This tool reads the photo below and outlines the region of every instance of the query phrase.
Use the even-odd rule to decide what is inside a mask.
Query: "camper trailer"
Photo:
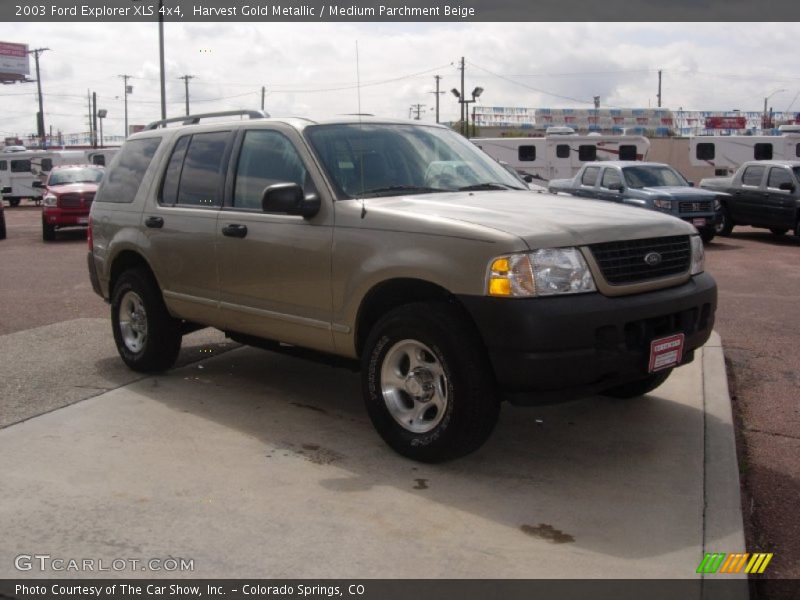
[[[627,135],[577,134],[569,127],[549,128],[544,138],[472,138],[472,142],[492,157],[508,165],[523,175],[530,175],[536,180],[545,182],[552,179],[573,177],[586,162],[610,160],[646,160],[650,145],[649,140],[642,136]]]
[[[31,198],[39,202],[42,196],[42,187],[34,182],[43,183],[51,169],[56,166],[75,164],[90,164],[102,166],[106,165],[117,151],[117,147],[85,150],[30,150],[4,153],[0,153],[0,184],[3,199],[8,201],[11,206],[17,206],[23,198]]]
[[[713,166],[717,176],[729,176],[743,163],[755,160],[800,160],[800,125],[788,126],[784,125],[779,128],[780,135],[768,135],[756,136],[742,135],[720,136],[698,136],[690,138],[690,161],[693,166]]]

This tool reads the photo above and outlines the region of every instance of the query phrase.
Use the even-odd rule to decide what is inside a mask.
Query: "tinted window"
[[[24,172],[31,172],[31,160],[11,160],[10,163],[11,168],[11,172],[21,173]]]
[[[183,164],[177,198],[177,204],[187,206],[219,206],[221,198],[222,167],[227,141],[230,136],[229,132],[215,132],[192,135]]]
[[[522,162],[523,161],[536,161],[536,147],[532,145],[525,145],[523,146],[519,146],[518,151],[518,160]]]
[[[641,166],[632,166],[623,168],[624,175],[627,185],[632,188],[637,189],[645,187],[659,187],[688,186],[688,182],[676,171],[669,166],[647,165]]]
[[[579,145],[579,161],[592,161],[596,160],[597,152],[596,146],[592,145]]]
[[[604,172],[601,185],[605,188],[609,188],[613,185],[622,183],[621,177],[617,169],[613,168],[606,168]]]
[[[127,203],[133,202],[135,198],[142,179],[149,166],[161,140],[160,138],[148,138],[128,141],[122,147],[102,181],[96,197],[96,201]]]
[[[94,155],[92,158],[92,164],[100,166],[105,166],[106,163],[105,159],[105,155],[99,154],[98,155]]]
[[[754,160],[771,160],[773,157],[773,147],[771,143],[756,143],[754,147]]]
[[[751,166],[746,168],[742,176],[742,183],[745,185],[758,186],[761,182],[765,168],[762,166]]]
[[[587,167],[584,172],[581,178],[581,183],[584,185],[592,186],[596,183],[600,169],[599,167]]]
[[[556,146],[556,156],[559,158],[569,158],[570,154],[570,149],[569,145],[565,144],[560,144]]]
[[[180,178],[187,147],[192,136],[184,136],[179,139],[174,148],[166,169],[162,184],[160,199],[160,203],[170,205],[174,205],[177,201]]]
[[[8,165],[7,161],[0,161],[0,170],[5,171],[8,169]]]
[[[700,160],[711,160],[715,158],[715,147],[714,143],[698,143],[696,147],[696,158]]]
[[[633,161],[637,160],[637,150],[635,145],[620,145],[619,150],[619,159],[625,161]]]
[[[301,186],[306,184],[307,172],[294,146],[288,138],[278,132],[266,130],[246,131],[238,161],[233,201],[234,207],[260,210],[262,194],[265,188],[276,183],[295,183]],[[307,194],[312,190],[306,189]]]
[[[794,184],[789,170],[782,168],[772,168],[769,173],[768,180],[768,187],[777,189],[783,183]]]
[[[796,156],[799,157],[800,157],[800,144],[799,142],[796,146]]]
[[[41,170],[44,172],[48,172],[52,170],[52,159],[48,158],[45,158],[41,160]]]
[[[98,168],[69,167],[71,168],[63,168],[52,171],[47,181],[47,185],[51,186],[78,183],[98,183],[102,180],[103,174],[103,170]]]

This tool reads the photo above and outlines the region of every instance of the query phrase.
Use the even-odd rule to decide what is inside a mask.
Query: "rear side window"
[[[768,187],[778,189],[781,184],[785,183],[794,184],[793,180],[789,170],[782,168],[772,168],[769,173],[768,180]]]
[[[637,149],[635,145],[620,145],[619,150],[619,159],[623,161],[633,161],[637,160]]]
[[[95,201],[121,203],[130,203],[134,201],[141,182],[161,141],[161,138],[147,138],[127,141],[117,156],[117,160],[105,174]]]
[[[523,145],[518,147],[518,160],[521,162],[530,162],[536,160],[536,147],[532,145]]]
[[[771,160],[773,157],[773,147],[771,143],[756,143],[754,147],[754,160]]]
[[[696,158],[700,160],[713,160],[715,157],[715,147],[714,143],[698,143],[696,147]]]
[[[180,137],[176,145],[170,158],[162,184],[160,199],[160,203],[170,205],[174,205],[177,201],[179,184],[184,160],[191,136]]]
[[[165,204],[192,207],[217,207],[221,205],[222,189],[222,167],[226,157],[226,147],[231,132],[223,131],[222,132],[200,133],[180,138],[176,144],[169,161],[162,185],[161,202]]]
[[[597,180],[600,169],[599,167],[587,167],[584,171],[581,180],[581,185],[594,186]]]
[[[597,157],[597,149],[595,145],[579,145],[579,160],[586,162],[591,161],[595,161]]]
[[[765,169],[763,166],[751,166],[746,168],[742,176],[742,185],[755,186],[760,185]]]
[[[569,158],[570,154],[570,149],[569,145],[565,144],[560,144],[556,146],[556,156],[559,158]]]
[[[11,172],[17,173],[30,172],[31,170],[31,160],[11,160],[10,162]]]

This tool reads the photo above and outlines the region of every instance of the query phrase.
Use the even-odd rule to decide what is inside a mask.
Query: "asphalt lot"
[[[288,357],[275,358],[267,374],[252,366],[266,354],[242,348],[198,365],[192,362],[234,348],[218,334],[201,331],[186,339],[181,361],[189,367],[158,378],[142,379],[126,370],[116,358],[107,324],[107,306],[92,293],[85,271],[85,237],[79,232],[62,234],[54,244],[42,244],[36,207],[6,209],[9,238],[0,244],[0,352],[20,357],[5,367],[3,397],[19,398],[14,407],[3,406],[0,427],[88,398],[99,397],[67,409],[77,416],[71,436],[98,436],[102,426],[92,409],[133,411],[127,439],[159,440],[137,429],[136,419],[165,408],[166,436],[175,427],[191,438],[190,426],[166,418],[178,413],[192,412],[192,423],[210,424],[205,439],[224,438],[236,447],[242,440],[227,438],[230,429],[263,442],[270,459],[294,460],[271,474],[286,478],[299,464],[307,468],[344,462],[350,473],[333,477],[334,485],[321,488],[361,492],[391,489],[418,497],[438,479],[448,482],[434,496],[434,506],[418,506],[424,521],[427,509],[435,523],[442,523],[438,544],[460,528],[476,526],[473,517],[527,534],[519,539],[502,537],[511,546],[538,538],[553,547],[578,548],[578,555],[608,558],[587,568],[581,576],[620,576],[626,572],[620,561],[636,560],[641,568],[635,576],[667,576],[663,564],[685,570],[704,546],[701,539],[690,545],[676,533],[702,522],[702,514],[686,514],[662,501],[665,482],[690,497],[703,489],[702,468],[681,468],[702,445],[702,405],[691,404],[680,385],[697,386],[697,360],[678,387],[672,379],[645,402],[590,401],[538,410],[505,410],[498,430],[485,451],[449,467],[418,467],[391,456],[388,466],[374,458],[386,453],[361,411],[355,375],[326,369],[315,374],[329,391],[319,403],[308,402],[308,389],[290,382],[298,367]],[[800,245],[792,239],[774,240],[770,234],[747,229],[708,246],[707,265],[720,284],[720,308],[716,319],[729,363],[742,428],[740,461],[746,481],[745,517],[748,526],[748,549],[775,552],[769,575],[797,578],[799,550],[794,509],[798,495],[798,412],[794,401],[799,349],[793,344],[797,329],[796,304],[800,282],[795,258]],[[303,429],[287,433],[285,422],[293,411],[315,421],[328,413],[336,416],[320,428],[322,440],[303,439]],[[551,507],[563,496],[581,498],[580,517],[568,509],[530,512],[507,506],[503,498],[513,492],[514,504]],[[631,496],[654,505],[661,512],[647,513],[626,524],[615,510],[597,511],[597,505],[617,505],[631,516]],[[8,430],[16,437],[23,427],[38,428],[42,452],[50,452],[45,432],[62,411],[57,411]],[[653,443],[654,432],[643,426],[655,416],[674,426],[672,444]],[[109,466],[118,469],[129,452],[147,452],[147,446],[111,452]],[[485,571],[483,576],[537,576],[497,564],[498,571]],[[624,478],[632,473],[646,478],[647,486],[631,492]],[[169,394],[170,386],[188,384],[203,390],[203,394]],[[471,517],[454,523],[440,514],[443,506]],[[239,361],[253,369],[231,379],[226,370]],[[359,500],[364,506],[389,501],[381,495],[368,494]],[[529,432],[542,432],[545,441],[532,452]],[[125,389],[139,400],[130,406],[117,388],[133,383]],[[599,481],[618,485],[625,493],[611,496]],[[234,404],[221,414],[214,401],[220,397]],[[663,550],[644,549],[660,536],[665,538]],[[89,379],[75,362],[96,365]],[[583,443],[565,453],[577,430]],[[284,400],[263,399],[263,389],[277,393]],[[430,568],[428,576],[460,575]],[[356,455],[355,477],[350,464],[341,457]],[[480,506],[494,500],[503,504],[488,511]],[[264,401],[274,411],[254,413]],[[725,427],[712,417],[707,422],[712,429]],[[260,478],[262,465],[253,465],[252,477]],[[209,450],[201,440],[193,443],[203,454]],[[352,391],[343,402],[335,389]],[[158,420],[150,424],[157,433],[165,428]],[[503,467],[497,476],[489,472],[501,462]],[[227,393],[230,384],[246,393]],[[622,459],[633,450],[636,459]],[[633,427],[618,428],[629,419]],[[490,526],[484,533],[499,536]],[[476,475],[482,483],[472,490]],[[380,523],[380,514],[369,514]]]

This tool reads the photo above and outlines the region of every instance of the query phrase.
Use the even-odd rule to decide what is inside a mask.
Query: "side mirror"
[[[794,192],[795,188],[794,184],[790,182],[784,182],[779,185],[779,189],[785,191]]]
[[[262,193],[262,211],[270,213],[282,213],[290,215],[297,215],[306,218],[312,217],[319,212],[321,205],[320,196],[313,194],[306,197],[301,186],[295,183],[279,183],[268,186]]]
[[[43,183],[39,180],[36,180],[32,182],[32,187],[35,188],[42,188],[44,187]]]
[[[622,183],[614,183],[610,185],[609,185],[608,189],[612,191],[621,192],[625,189]]]
[[[531,183],[534,181],[534,177],[533,176],[529,174],[525,174],[524,176],[523,174],[523,180],[527,183]]]
[[[695,183],[690,181],[691,182],[688,182],[689,187],[695,187]]]

